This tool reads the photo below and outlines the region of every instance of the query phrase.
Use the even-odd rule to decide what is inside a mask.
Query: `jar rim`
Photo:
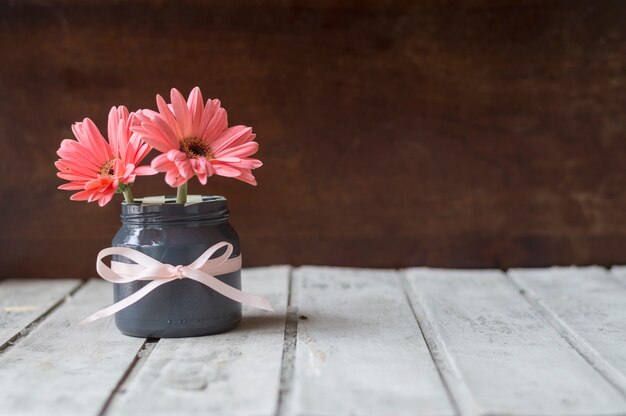
[[[121,219],[123,224],[173,224],[185,226],[186,225],[202,225],[226,222],[228,218],[228,211],[226,198],[222,196],[200,196],[185,204],[176,203],[176,197],[167,196],[163,197],[165,202],[152,202],[144,203],[145,198],[137,198],[135,203],[127,203],[123,202],[121,205]]]
[[[156,196],[140,197],[134,198],[135,202],[129,203],[122,201],[122,205],[126,204],[129,205],[149,205],[172,204],[176,204],[176,196],[164,195],[166,196]],[[226,197],[219,195],[188,195],[188,202],[184,205],[189,205],[197,203],[206,202],[219,201],[223,200],[226,201]]]

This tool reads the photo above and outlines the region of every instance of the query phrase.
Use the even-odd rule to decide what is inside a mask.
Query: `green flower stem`
[[[132,194],[130,186],[127,186],[122,192],[124,196],[125,202],[130,204],[135,202]]]
[[[184,183],[177,188],[177,195],[176,202],[181,204],[185,204],[187,202],[187,198],[188,188],[187,182]]]

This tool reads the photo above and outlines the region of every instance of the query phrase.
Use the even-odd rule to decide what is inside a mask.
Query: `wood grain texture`
[[[112,298],[111,284],[95,280],[89,282],[14,346],[0,355],[0,414],[13,415],[97,415],[144,343],[143,339],[124,336],[116,329],[112,318],[105,318],[85,326],[78,326],[78,322],[92,312],[109,304]]]
[[[292,290],[292,305],[298,309],[298,327],[293,388],[288,415],[454,415],[454,409],[402,289],[400,274],[394,271],[384,271],[313,267],[295,269]]]
[[[434,355],[445,379],[463,415],[623,415],[626,411],[626,398],[598,372],[547,323],[541,317],[506,278],[502,272],[490,270],[464,271],[417,268],[407,271],[409,295],[427,341],[435,351]]]
[[[102,127],[111,105],[154,108],[154,93],[166,94],[173,85],[186,92],[198,84],[208,96],[221,98],[233,123],[255,126],[265,166],[258,170],[259,188],[224,179],[212,179],[206,188],[191,184],[192,193],[224,194],[229,198],[233,224],[241,235],[247,266],[275,264],[314,264],[389,267],[420,265],[447,267],[500,267],[564,264],[626,264],[625,192],[626,126],[626,3],[617,1],[471,1],[467,2],[363,1],[175,1],[26,0],[0,3],[0,197],[7,202],[0,206],[1,277],[92,276],[94,255],[108,243],[118,227],[119,207],[114,203],[104,209],[68,201],[69,193],[54,190],[59,184],[53,164],[60,139],[71,137],[70,124],[89,115]],[[164,194],[162,179],[148,178],[137,184],[136,195]],[[45,247],[37,262],[29,261],[34,247]]]
[[[242,324],[234,330],[227,333],[205,337],[160,340],[155,348],[131,382],[121,388],[121,393],[114,400],[106,415],[125,415],[134,414],[169,415],[176,414],[273,416],[276,412],[279,390],[281,363],[285,330],[285,316],[288,299],[289,267],[273,267],[258,269],[246,269],[243,273],[243,290],[269,298],[276,311],[270,312],[245,307]]]
[[[243,289],[270,297],[277,311],[273,313],[246,310],[243,325],[231,332],[207,337],[145,341],[120,335],[109,318],[79,328],[75,322],[111,301],[111,285],[91,280],[32,326],[10,346],[0,350],[0,413],[10,415],[110,415],[143,414],[317,415],[390,414],[484,416],[490,415],[583,416],[609,416],[626,414],[623,355],[625,268],[561,268],[510,271],[510,277],[493,270],[462,271],[419,268],[406,271],[308,267],[296,269],[290,293],[288,266],[244,270]],[[32,308],[7,292],[33,300],[46,298],[40,294],[72,290],[73,281],[29,282],[0,282],[0,307],[25,312]]]
[[[506,272],[513,280],[538,307],[540,312],[557,330],[565,338],[599,371],[626,395],[626,349],[624,345],[626,338],[626,286],[612,278],[606,269],[597,267],[579,268],[565,268],[533,269],[514,269]]]
[[[44,315],[65,298],[74,289],[82,282],[78,280],[63,279],[52,282],[48,280],[31,280],[27,281],[11,280],[0,282],[0,349],[9,341],[37,319]]]

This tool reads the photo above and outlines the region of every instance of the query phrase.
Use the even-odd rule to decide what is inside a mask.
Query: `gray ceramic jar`
[[[223,197],[204,197],[201,202],[187,205],[172,203],[149,205],[122,203],[121,226],[112,242],[113,246],[131,248],[148,255],[165,264],[188,265],[214,244],[224,241],[231,243],[234,249],[231,258],[240,255],[239,237],[228,221],[227,200]],[[191,279],[179,279],[160,286],[135,303],[115,314],[116,325],[122,333],[130,336],[159,338],[200,336],[228,331],[238,325],[242,316],[242,305]],[[149,281],[138,281],[114,285],[114,301],[118,302],[146,285]],[[234,288],[241,289],[241,271],[215,277]],[[128,263],[133,262],[121,256],[113,256],[113,260]],[[215,252],[214,258],[225,252],[225,248]]]

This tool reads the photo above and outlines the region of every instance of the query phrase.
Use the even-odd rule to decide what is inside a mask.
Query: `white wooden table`
[[[244,309],[244,322],[235,330],[221,335],[183,339],[137,339],[118,334],[111,317],[82,327],[76,322],[111,302],[111,285],[99,280],[4,281],[0,283],[0,415],[374,415],[626,415],[626,268],[566,268],[514,270],[505,273],[493,270],[467,271],[418,268],[398,271],[282,266],[244,270],[244,290],[269,297],[276,309],[274,313]]]

